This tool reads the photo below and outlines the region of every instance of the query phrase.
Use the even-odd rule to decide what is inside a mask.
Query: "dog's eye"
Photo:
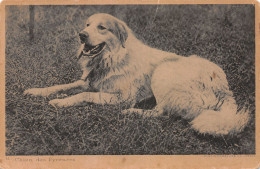
[[[100,26],[99,24],[98,29],[103,30],[105,30],[107,28],[101,25]]]
[[[90,26],[90,24],[86,24],[86,27]]]

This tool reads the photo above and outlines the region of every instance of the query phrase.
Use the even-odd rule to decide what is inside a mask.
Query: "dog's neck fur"
[[[182,57],[172,53],[153,48],[146,45],[135,37],[131,30],[129,28],[128,32],[130,32],[128,36],[127,40],[125,43],[125,47],[121,47],[119,51],[112,53],[105,54],[99,62],[100,63],[94,64],[99,66],[97,67],[99,68],[94,67],[90,67],[91,70],[98,71],[97,69],[110,69],[107,71],[102,71],[103,74],[105,72],[107,73],[102,76],[111,76],[108,74],[122,74],[122,72],[129,73],[131,73],[127,71],[137,71],[141,67],[145,67],[147,68],[147,72],[150,72],[151,67],[154,67],[162,62],[170,60],[174,61],[179,59]],[[119,69],[123,69],[123,71],[121,70]],[[133,73],[135,72],[130,72]]]

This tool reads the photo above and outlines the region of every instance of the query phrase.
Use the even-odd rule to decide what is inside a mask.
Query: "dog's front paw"
[[[129,114],[136,113],[141,115],[144,114],[144,110],[142,109],[131,108],[123,110],[120,112],[123,114]]]
[[[161,109],[155,108],[151,110],[147,110],[134,108],[128,108],[130,109],[126,109],[121,111],[123,113],[121,114],[126,114],[135,113],[143,116],[144,117],[156,117],[161,115],[162,113],[163,115],[163,111]]]
[[[60,108],[65,107],[69,107],[73,105],[65,99],[54,99],[50,101],[49,100],[49,104],[53,106],[54,107],[62,107]]]
[[[39,96],[47,97],[49,95],[47,90],[43,88],[31,88],[33,89],[28,89],[24,91],[25,96],[26,95]]]
[[[127,109],[123,110],[122,109],[121,113],[127,115],[125,114],[130,114],[130,111]]]

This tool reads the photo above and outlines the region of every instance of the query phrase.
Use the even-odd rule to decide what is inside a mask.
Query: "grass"
[[[29,6],[8,6],[6,16],[6,125],[6,155],[54,155],[127,154],[167,154],[171,155],[182,154],[255,154],[255,58],[254,5],[183,5],[161,6],[152,5],[142,6],[131,5],[127,6],[110,6],[35,6],[35,18],[34,41],[29,40],[28,30],[29,16]],[[137,115],[124,115],[120,113],[122,106],[118,105],[113,106],[89,104],[85,106],[56,109],[49,105],[48,101],[55,97],[64,97],[64,95],[59,95],[46,98],[39,98],[27,97],[23,95],[23,90],[34,87],[43,87],[72,82],[78,79],[81,73],[76,61],[75,55],[79,45],[78,32],[84,28],[84,21],[91,15],[98,12],[109,13],[125,21],[128,25],[144,43],[157,48],[186,56],[195,54],[208,59],[222,67],[227,75],[230,87],[239,106],[249,106],[251,120],[243,132],[234,137],[223,137],[217,138],[207,135],[201,135],[190,129],[189,123],[175,116],[154,118],[143,118]],[[141,107],[151,107],[155,101],[151,100],[137,105]]]

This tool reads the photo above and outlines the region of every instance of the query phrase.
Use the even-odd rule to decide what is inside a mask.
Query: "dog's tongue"
[[[90,57],[92,57],[97,54],[102,50],[102,47],[104,47],[103,44],[98,44],[100,45],[93,46],[85,45],[85,46],[82,52],[84,53],[82,54]]]
[[[86,55],[90,56],[91,54],[92,48],[93,50],[95,46],[93,46],[85,45],[85,46],[82,52],[83,52],[84,55]]]

